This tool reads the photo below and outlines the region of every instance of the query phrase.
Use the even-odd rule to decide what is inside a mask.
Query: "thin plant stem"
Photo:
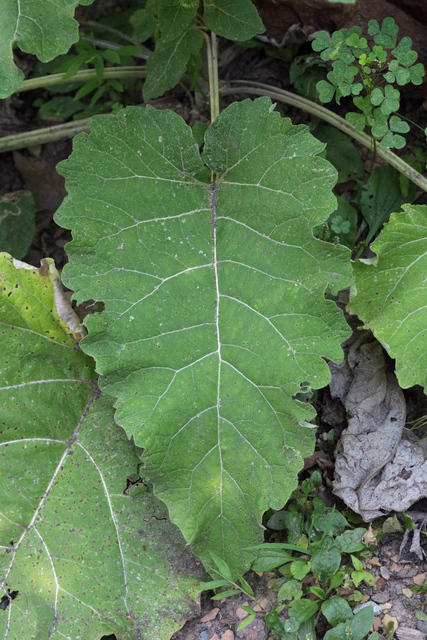
[[[219,90],[218,67],[218,51],[216,34],[211,32],[212,52],[212,85],[210,89],[212,95],[211,108],[211,122],[214,122],[220,113],[220,95]]]
[[[331,111],[307,99],[281,89],[273,88],[268,85],[261,83],[245,81],[232,81],[238,86],[227,86],[220,89],[221,95],[228,95],[238,93],[252,94],[263,96],[267,96],[273,99],[289,104],[307,112],[331,124],[359,142],[371,150],[372,148],[372,138],[366,134],[356,129],[347,121]],[[422,189],[427,192],[427,179],[413,168],[401,158],[388,149],[384,149],[377,144],[376,153],[409,179]]]
[[[65,72],[61,73],[38,77],[23,81],[16,92],[21,92],[51,86],[58,84],[72,82],[85,82],[97,78],[96,69],[85,69],[79,71],[74,75],[64,81]],[[105,67],[104,72],[103,79],[121,78],[130,77],[145,77],[146,73],[145,67],[141,66],[133,67]]]
[[[83,131],[89,131],[89,118],[62,124],[4,137],[0,139],[0,153],[7,151],[14,150],[58,140],[65,137],[70,138]]]

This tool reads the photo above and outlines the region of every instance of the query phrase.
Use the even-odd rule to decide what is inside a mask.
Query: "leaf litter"
[[[424,445],[408,438],[409,431],[405,430],[406,408],[405,398],[392,368],[390,359],[380,344],[369,331],[360,329],[360,324],[353,316],[348,322],[353,328],[353,335],[343,344],[344,358],[342,364],[329,363],[332,376],[330,386],[331,395],[340,399],[347,411],[348,427],[343,432],[337,446],[333,491],[338,496],[367,522],[393,511],[404,511],[427,494],[427,465]]]

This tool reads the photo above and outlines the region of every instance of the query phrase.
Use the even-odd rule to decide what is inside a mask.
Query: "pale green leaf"
[[[201,48],[203,41],[202,33],[198,29],[191,28],[182,33],[175,39],[165,41],[161,39],[157,41],[155,51],[150,54],[147,63],[147,76],[143,90],[144,99],[147,101],[160,96],[178,83],[185,70],[191,54],[196,54]]]
[[[78,24],[73,17],[77,4],[90,5],[94,0],[0,0],[0,98],[4,98],[12,94],[19,86],[24,78],[24,73],[14,64],[12,47],[16,42],[23,52],[35,54],[43,63],[49,61],[59,55],[67,52],[71,45],[78,41]]]
[[[264,32],[265,28],[258,14],[258,12],[251,0],[204,0],[204,21],[208,28],[218,35],[233,40],[244,41]]]
[[[129,640],[168,639],[194,611],[198,584],[203,577],[176,527],[168,521],[166,509],[141,482],[125,495],[128,475],[137,477],[139,459],[137,450],[127,439],[123,430],[114,424],[111,398],[99,397],[92,360],[80,351],[76,341],[81,329],[59,288],[60,282],[51,260],[46,260],[39,270],[0,254],[0,316],[3,348],[0,356],[2,424],[0,434],[1,476],[0,556],[2,597],[8,589],[17,596],[0,617],[1,637],[22,638],[64,638],[98,640],[102,635],[114,633],[117,638]]]
[[[91,119],[91,134],[81,134],[75,141],[73,155],[60,169],[66,177],[69,194],[57,218],[62,227],[73,228],[73,241],[68,247],[70,263],[66,268],[66,282],[80,300],[91,298],[105,301],[105,313],[87,318],[89,335],[82,348],[96,358],[104,389],[118,400],[116,419],[144,450],[145,473],[153,482],[156,494],[168,505],[170,516],[206,564],[212,566],[208,550],[222,557],[233,570],[243,574],[255,554],[244,549],[262,540],[261,518],[267,507],[281,508],[296,485],[296,475],[314,444],[313,408],[291,398],[303,386],[325,387],[330,377],[324,358],[341,359],[340,344],[349,333],[334,301],[325,299],[325,289],[337,290],[349,284],[349,250],[313,239],[312,227],[326,218],[335,205],[331,190],[337,174],[327,161],[317,156],[323,146],[310,135],[306,126],[296,127],[273,110],[269,98],[231,104],[206,132],[204,161],[217,175],[211,186],[194,179],[203,165],[190,128],[173,112],[131,107],[114,116],[101,116]]]
[[[371,329],[383,345],[391,357],[396,359],[396,374],[402,387],[406,388],[417,384],[427,387],[427,335],[425,329],[425,307],[427,303],[427,206],[401,205],[405,212],[392,214],[390,220],[371,247],[378,257],[365,261],[354,262],[355,284],[351,291],[350,310],[364,321],[366,328]]]
[[[15,258],[20,259],[24,257],[28,250],[33,240],[36,228],[35,221],[35,207],[34,200],[30,191],[16,191],[0,196],[0,251],[9,253]]]

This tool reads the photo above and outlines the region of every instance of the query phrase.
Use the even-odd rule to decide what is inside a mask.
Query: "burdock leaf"
[[[314,443],[313,408],[292,398],[301,388],[325,386],[330,378],[325,358],[341,359],[340,344],[348,333],[341,314],[326,294],[349,284],[349,250],[314,239],[312,228],[326,219],[336,204],[331,191],[337,172],[319,155],[324,146],[303,127],[295,127],[275,111],[268,98],[231,104],[206,132],[203,160],[215,177],[210,185],[195,179],[204,165],[190,128],[173,112],[131,107],[114,116],[101,116],[91,119],[91,133],[78,136],[70,160],[60,166],[70,192],[58,215],[58,223],[73,230],[65,281],[79,300],[91,298],[105,301],[105,312],[87,318],[88,336],[81,347],[96,359],[103,389],[116,399],[116,420],[144,450],[145,473],[153,483],[155,492],[168,506],[170,516],[207,566],[213,565],[208,550],[223,558],[234,571],[242,574],[255,555],[245,549],[262,539],[261,518],[268,505],[279,510],[297,483],[297,473]]]

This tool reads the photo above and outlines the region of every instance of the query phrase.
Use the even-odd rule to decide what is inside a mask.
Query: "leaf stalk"
[[[206,44],[207,54],[208,69],[209,91],[210,101],[211,123],[213,123],[220,113],[220,96],[218,74],[218,51],[216,34],[212,33],[211,32],[210,37],[204,31],[203,34]]]
[[[64,80],[66,73],[53,74],[24,80],[16,91],[19,92],[48,87],[66,82],[83,82],[95,79],[98,77],[95,69],[85,69],[79,71],[73,76]],[[146,71],[145,66],[128,66],[126,67],[108,67],[104,69],[103,80],[107,79],[131,77],[146,77]]]

